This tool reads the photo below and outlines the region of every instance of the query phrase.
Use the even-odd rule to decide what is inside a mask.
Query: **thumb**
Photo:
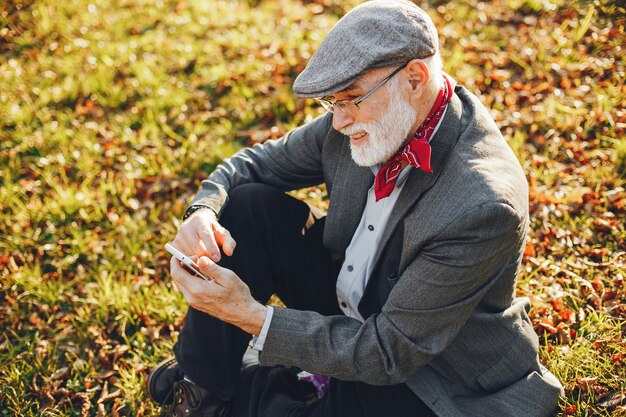
[[[199,268],[202,273],[208,277],[213,279],[218,285],[223,285],[224,281],[228,279],[227,274],[228,269],[221,267],[207,256],[201,256],[197,262]]]

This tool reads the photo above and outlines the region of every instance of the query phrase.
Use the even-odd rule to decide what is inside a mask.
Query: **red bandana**
[[[412,166],[423,170],[430,173],[432,169],[430,165],[431,149],[429,141],[435,129],[442,117],[445,108],[452,96],[453,90],[453,83],[447,75],[443,73],[444,77],[444,86],[440,91],[436,100],[428,115],[418,129],[410,142],[386,163],[381,168],[377,174],[375,180],[375,188],[376,202],[390,195],[394,188],[405,161]]]

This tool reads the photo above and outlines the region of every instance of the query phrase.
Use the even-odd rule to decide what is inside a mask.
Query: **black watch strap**
[[[192,206],[188,207],[183,216],[183,221],[187,220],[192,214],[199,210],[203,209],[207,209],[213,212],[217,219],[217,214],[211,207],[204,205],[190,205]]]

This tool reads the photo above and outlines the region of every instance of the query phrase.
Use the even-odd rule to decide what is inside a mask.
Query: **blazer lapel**
[[[398,199],[393,209],[374,258],[374,271],[376,271],[382,253],[390,238],[406,214],[419,199],[422,194],[433,186],[444,169],[447,159],[459,139],[460,122],[462,111],[462,103],[455,93],[451,99],[440,127],[431,141],[431,166],[434,172],[428,173],[414,168],[409,175]],[[370,282],[375,278],[374,273],[366,286],[365,292],[370,286]]]
[[[347,138],[341,134],[343,142],[338,170],[336,177],[340,180],[333,185],[328,214],[326,221],[324,241],[327,247],[339,257],[343,258],[345,251],[353,236],[365,207],[367,199],[367,193],[373,182],[374,177],[370,168],[359,166],[352,160]]]

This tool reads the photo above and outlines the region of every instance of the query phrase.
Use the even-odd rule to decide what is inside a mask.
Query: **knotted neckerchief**
[[[390,195],[394,188],[401,170],[407,163],[416,168],[421,168],[423,171],[431,173],[432,169],[430,165],[431,151],[431,147],[429,141],[443,114],[445,108],[452,96],[454,79],[452,80],[444,73],[444,84],[439,93],[435,102],[428,115],[419,127],[410,142],[380,168],[375,179],[375,190],[376,202]]]

